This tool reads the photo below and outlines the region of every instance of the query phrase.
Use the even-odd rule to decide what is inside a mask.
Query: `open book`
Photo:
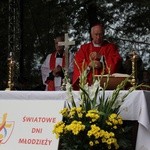
[[[109,75],[109,80],[107,88],[108,90],[112,90],[116,89],[117,85],[118,85],[124,80],[128,77],[130,77],[130,75],[126,74],[119,73],[115,73],[111,75]],[[100,79],[100,84],[103,88],[104,85],[107,81],[108,74],[104,75],[103,74],[101,81]],[[95,77],[100,78],[101,78],[101,75],[95,75]]]
[[[131,76],[128,74],[116,73],[114,73],[109,76],[111,77],[123,77],[126,78]],[[104,76],[103,74],[103,77],[107,77],[108,75],[109,74],[105,74]],[[101,77],[101,75],[95,75],[95,77]]]
[[[115,77],[125,77],[126,78],[131,76],[128,74],[116,73],[115,73],[110,76]]]

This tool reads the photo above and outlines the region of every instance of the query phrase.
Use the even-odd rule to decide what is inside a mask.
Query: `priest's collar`
[[[62,58],[63,57],[63,53],[58,53],[57,51],[56,56],[56,58]]]
[[[101,47],[103,45],[107,44],[109,42],[106,40],[102,40],[104,41],[100,44],[96,44],[92,41],[93,46],[96,47]]]
[[[101,44],[96,44],[93,42],[92,42],[94,47],[101,47]]]

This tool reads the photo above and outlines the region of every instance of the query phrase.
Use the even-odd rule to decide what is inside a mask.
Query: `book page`
[[[130,77],[130,75],[128,74],[116,73],[112,74],[113,77]]]

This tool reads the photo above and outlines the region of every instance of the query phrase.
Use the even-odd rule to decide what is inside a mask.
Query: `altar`
[[[125,101],[121,107],[121,114],[124,120],[137,121],[138,121],[139,124],[138,129],[136,143],[136,150],[150,150],[150,98],[150,92],[148,91],[137,90],[128,95]],[[33,109],[32,113],[35,113],[34,108],[39,110],[40,112],[44,111],[49,107],[48,105],[48,101],[55,101],[55,103],[51,103],[53,110],[58,109],[58,104],[62,102],[61,106],[59,107],[63,107],[64,106],[63,102],[64,103],[67,97],[66,91],[58,91],[54,92],[42,91],[0,91],[0,119],[4,113],[6,108],[6,112],[15,102],[16,107],[15,112],[10,115],[16,114],[22,115],[22,111],[20,107],[19,109],[17,106],[20,102],[24,102],[22,104],[22,108],[25,107],[25,103],[30,103],[31,101],[31,105],[33,105]],[[75,99],[77,103],[78,102],[79,96],[79,92],[74,90],[73,95]],[[12,146],[12,150],[24,150],[24,148],[16,149],[18,148]],[[113,92],[108,90],[107,89],[106,94],[107,95],[109,95]],[[125,91],[121,91],[122,95],[128,91],[123,90]],[[19,123],[18,125],[16,121],[15,127],[19,127]],[[37,102],[40,102],[41,105],[37,105]],[[8,106],[4,108],[4,103]],[[35,148],[34,150],[40,150],[37,146],[37,149]],[[26,111],[24,111],[24,115],[26,115]],[[0,124],[0,126],[2,121],[0,120]],[[46,148],[44,149],[43,147],[43,150],[47,150]],[[30,108],[32,106],[27,106]],[[2,149],[2,145],[0,145],[1,147]],[[52,149],[55,150],[57,149]]]

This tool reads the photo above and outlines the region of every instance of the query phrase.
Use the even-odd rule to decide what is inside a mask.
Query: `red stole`
[[[55,67],[56,63],[56,54],[57,54],[55,51],[53,54],[52,52],[49,63],[50,68],[51,72],[56,66]],[[54,80],[50,80],[48,83],[48,85],[47,90],[50,91],[55,91],[55,87]],[[62,66],[64,69],[65,65],[65,55],[63,55],[62,62]],[[55,77],[54,76],[54,78],[55,78]]]

